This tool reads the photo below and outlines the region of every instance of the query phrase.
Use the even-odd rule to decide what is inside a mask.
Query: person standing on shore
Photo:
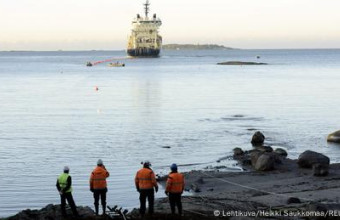
[[[158,186],[156,180],[155,175],[153,171],[150,167],[151,167],[151,165],[149,161],[145,161],[143,164],[143,168],[139,170],[136,174],[135,179],[135,185],[137,190],[140,194],[140,213],[143,217],[145,215],[146,207],[146,198],[148,198],[149,207],[148,212],[151,216],[153,214],[154,210],[154,190],[158,193]]]
[[[72,194],[72,180],[70,175],[69,174],[70,169],[69,168],[68,166],[65,166],[63,170],[63,172],[58,178],[56,184],[57,189],[60,195],[61,203],[61,208],[62,216],[65,218],[67,216],[66,211],[66,199],[70,206],[75,217],[79,217],[74,200]]]
[[[180,215],[182,215],[182,207],[181,196],[184,190],[185,183],[183,174],[179,173],[178,169],[176,164],[173,164],[170,166],[171,172],[168,176],[168,178],[166,184],[166,188],[165,193],[169,198],[170,206],[172,214],[175,214],[175,207],[177,206],[179,214]]]
[[[97,162],[97,167],[92,171],[90,179],[90,191],[93,193],[94,199],[95,212],[97,216],[98,215],[99,209],[99,199],[101,199],[101,202],[103,211],[103,215],[105,215],[106,211],[106,201],[107,185],[106,178],[108,178],[110,174],[109,173],[106,169],[101,159],[100,158]]]

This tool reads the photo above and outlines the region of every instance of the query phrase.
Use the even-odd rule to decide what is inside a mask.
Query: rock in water
[[[329,142],[340,143],[340,130],[335,132],[334,132],[328,135],[327,140]]]
[[[272,170],[274,169],[275,161],[275,157],[270,153],[263,153],[258,159],[256,162],[255,167],[256,170],[261,171],[267,171]]]
[[[244,154],[244,151],[240,148],[236,147],[238,148],[235,148],[233,149],[234,157],[240,156]]]
[[[308,150],[307,150],[300,155],[297,162],[300,167],[305,168],[312,168],[313,165],[316,164],[326,165],[329,166],[330,160],[327,156],[323,155],[323,154]]]
[[[260,131],[256,131],[258,132],[255,132],[253,136],[251,141],[252,145],[256,146],[261,145],[264,143],[265,137]]]
[[[278,149],[275,149],[274,153],[275,153],[280,156],[285,157],[287,157],[288,154],[287,153],[284,149],[280,148],[276,148]]]

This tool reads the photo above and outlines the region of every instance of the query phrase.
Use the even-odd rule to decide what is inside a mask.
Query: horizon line
[[[95,52],[99,51],[101,52],[120,51],[126,51],[126,49],[114,49],[110,50],[98,49],[94,49],[74,50],[69,50],[59,49],[57,50],[0,50],[0,52]],[[246,48],[232,48],[231,46],[231,49],[210,49],[213,50],[339,50],[340,48],[336,47],[332,48],[254,48],[250,49]],[[168,51],[175,50],[173,49],[162,49]],[[197,50],[195,49],[179,49],[182,50]],[[203,50],[210,50],[208,49],[200,49]]]

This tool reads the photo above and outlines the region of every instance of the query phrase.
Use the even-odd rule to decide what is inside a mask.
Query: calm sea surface
[[[134,186],[134,176],[143,160],[151,160],[155,173],[166,173],[169,165],[174,162],[179,163],[181,170],[201,169],[209,165],[216,165],[215,160],[231,154],[234,147],[251,148],[250,141],[254,129],[264,132],[268,145],[287,149],[290,158],[297,158],[300,153],[308,149],[322,152],[331,158],[331,162],[340,162],[340,146],[325,143],[327,134],[340,129],[340,50],[227,50],[223,51],[164,51],[160,59],[126,59],[124,51],[100,52],[0,52],[0,217],[8,216],[27,208],[40,208],[50,203],[59,203],[59,196],[55,188],[56,178],[62,171],[64,165],[70,165],[73,181],[74,197],[77,205],[93,205],[92,195],[88,188],[89,176],[98,158],[102,158],[112,176],[108,180],[108,204],[130,208],[138,205],[138,196]],[[126,68],[114,68],[101,64],[91,67],[85,67],[85,62],[109,59],[116,58],[126,63]],[[267,66],[220,66],[215,63],[233,60],[268,62]],[[228,160],[219,164],[233,168],[236,161]],[[164,195],[161,189],[157,197]],[[94,90],[97,85],[100,91]]]

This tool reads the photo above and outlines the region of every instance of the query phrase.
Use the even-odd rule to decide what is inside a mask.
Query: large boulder
[[[275,153],[280,156],[283,157],[287,157],[288,155],[287,151],[281,148],[278,148],[274,150],[274,154]]]
[[[330,159],[326,156],[320,153],[318,153],[313,151],[307,150],[300,155],[297,162],[300,167],[305,168],[312,168],[314,164],[329,165],[330,161]]]
[[[340,143],[340,130],[335,132],[334,132],[328,135],[327,140],[329,142]]]
[[[240,148],[236,147],[238,148],[234,148],[233,150],[233,154],[234,158],[237,157],[244,155],[244,151]]]
[[[258,150],[253,150],[251,151],[250,152],[250,156],[251,164],[254,168],[255,166],[255,165],[258,159],[258,158],[264,153]]]
[[[265,137],[260,131],[257,131],[257,133],[256,131],[252,137],[252,140],[251,141],[252,145],[257,146],[262,145],[264,143]]]
[[[255,146],[255,149],[263,152],[270,152],[268,153],[273,152],[273,148],[270,146],[266,146],[260,145],[262,146]]]
[[[239,163],[240,164],[243,166],[247,166],[251,165],[251,161],[250,156],[248,151],[245,152],[241,155],[235,155],[235,152],[233,158],[233,159],[237,160]]]
[[[240,163],[242,166],[249,166],[253,165],[251,163],[251,159],[249,154],[248,152],[246,153],[237,159]]]
[[[255,167],[256,170],[261,171],[266,171],[273,170],[275,165],[275,160],[276,160],[275,156],[271,153],[262,153],[264,154],[260,155],[256,162]]]

